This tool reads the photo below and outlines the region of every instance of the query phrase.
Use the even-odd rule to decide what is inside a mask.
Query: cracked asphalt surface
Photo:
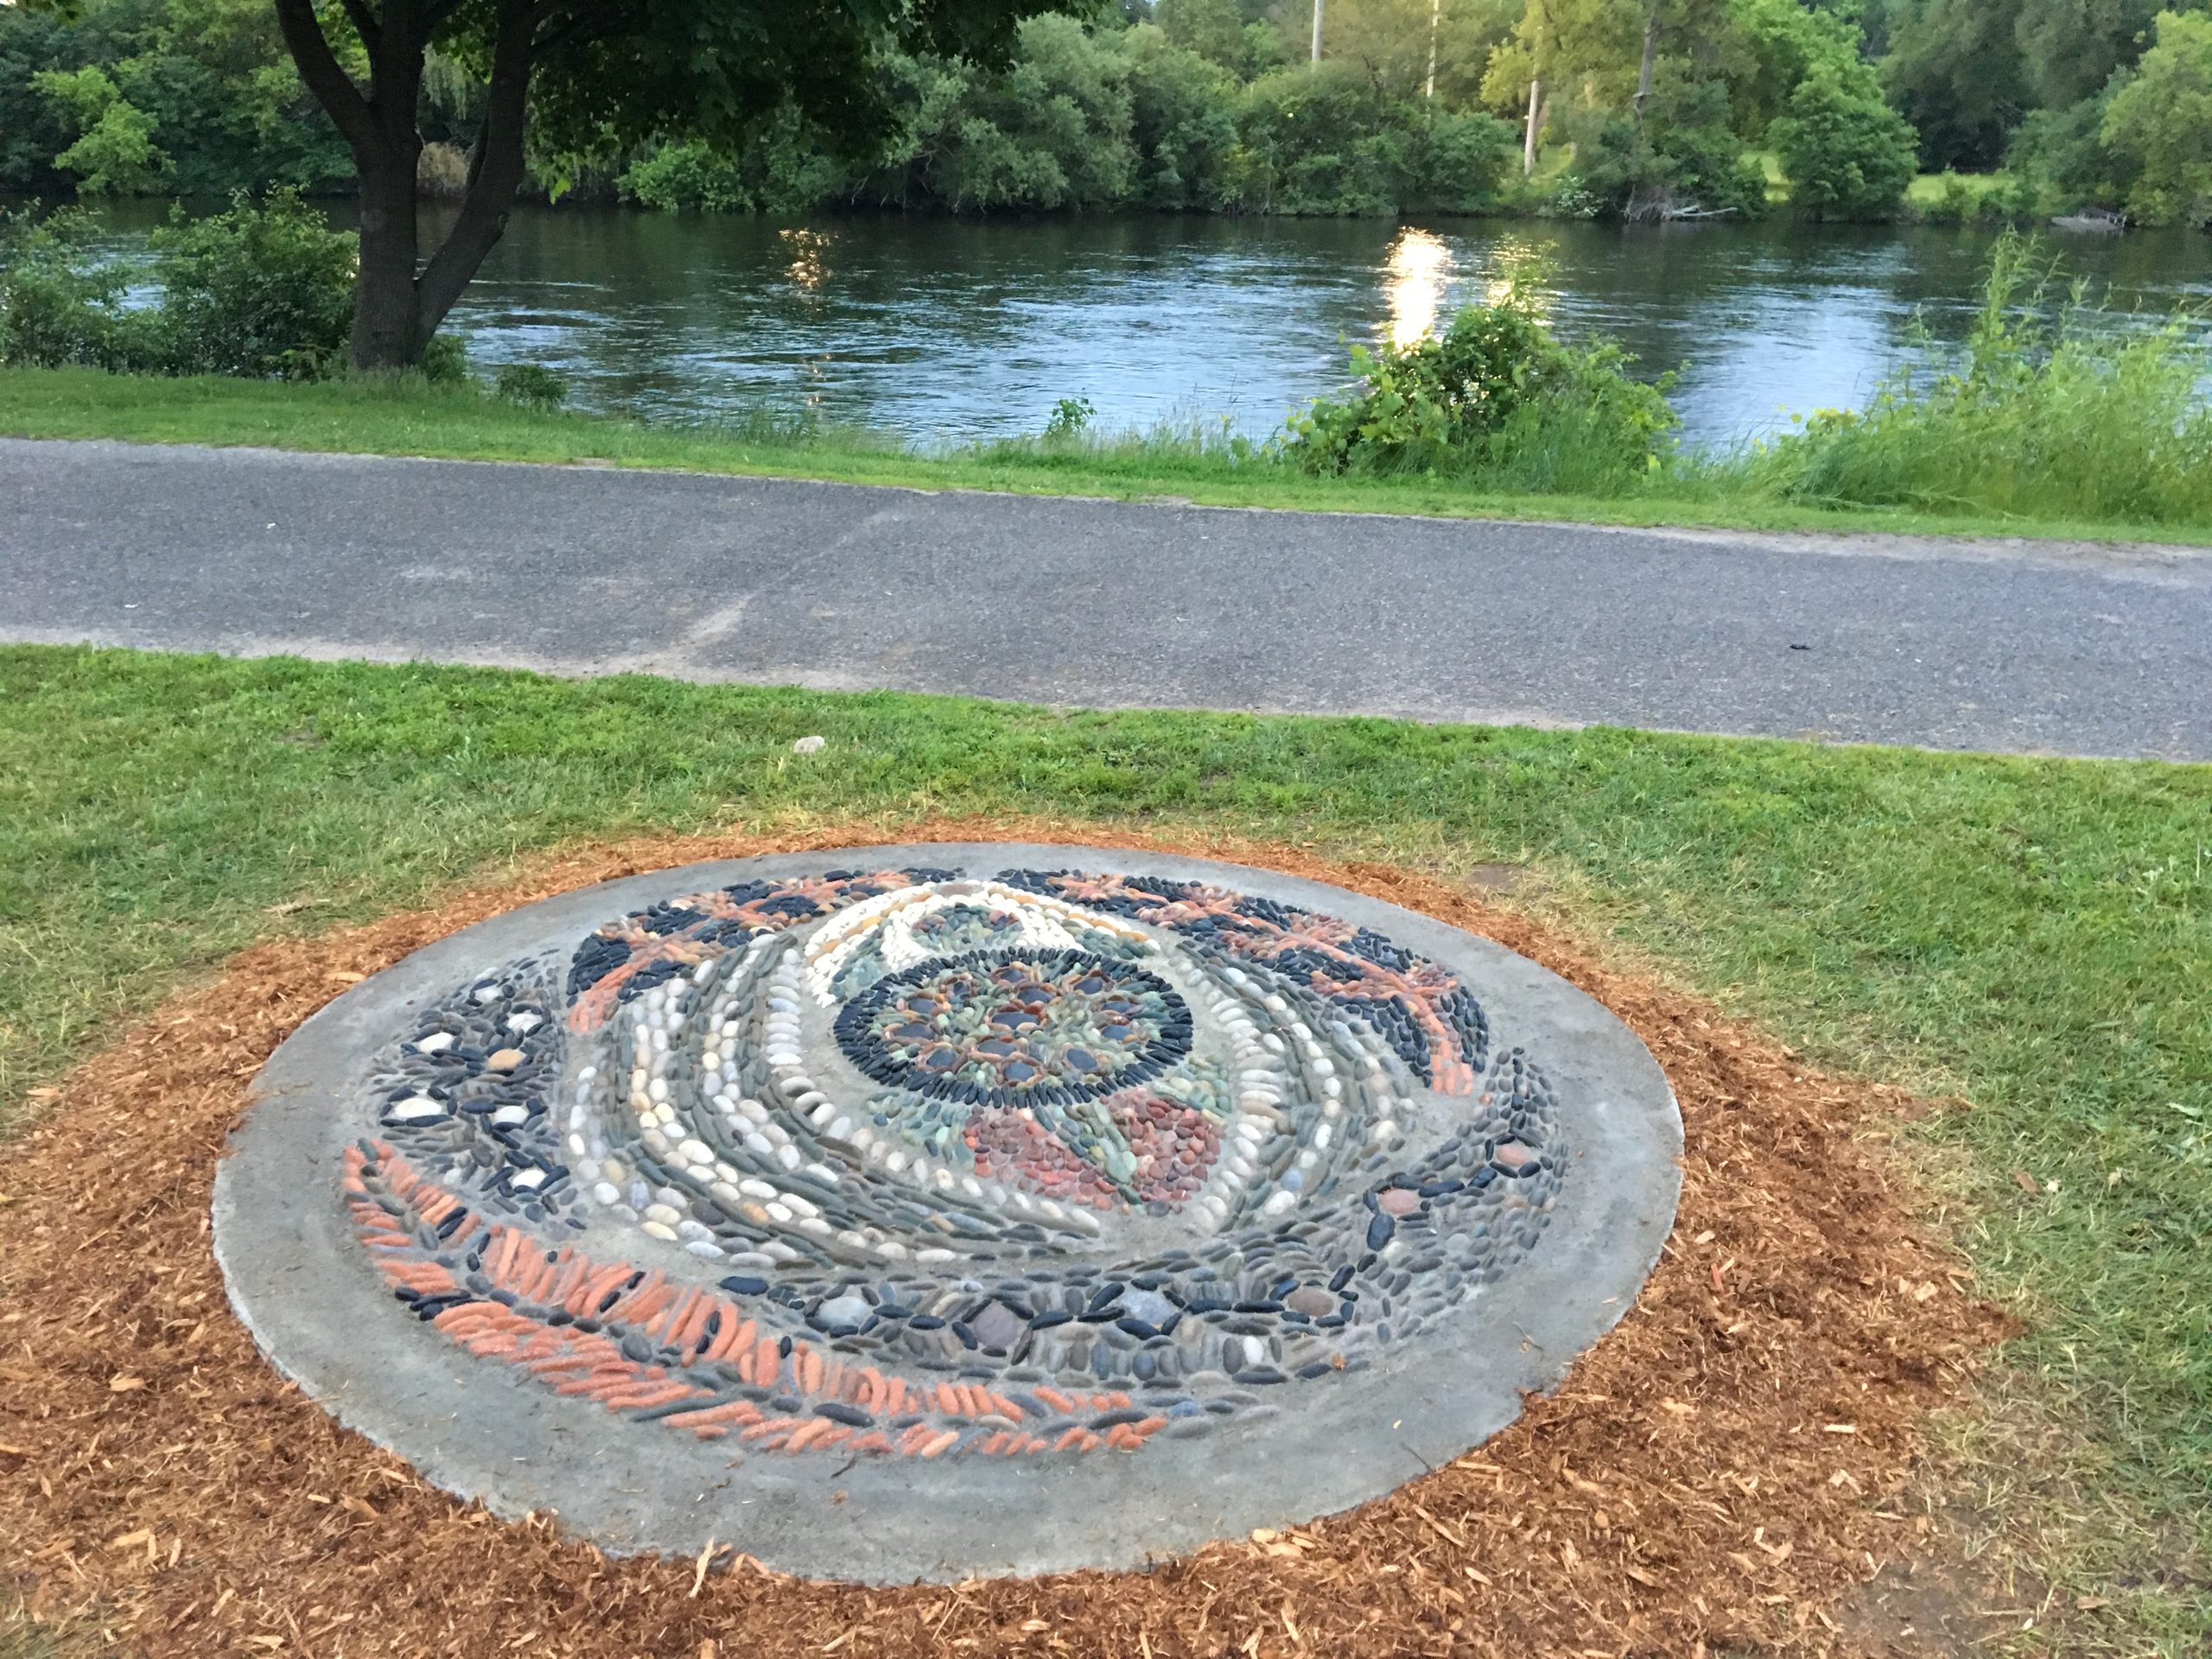
[[[1219,509],[642,472],[122,444],[0,440],[0,639],[256,654],[509,665],[570,676],[639,671],[694,679],[938,692],[1066,705],[1312,712],[1560,726],[1587,723],[2020,753],[2212,760],[2212,551],[2178,548],[1675,531]]]

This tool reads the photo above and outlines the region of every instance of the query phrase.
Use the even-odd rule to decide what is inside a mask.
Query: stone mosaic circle
[[[1254,871],[1083,849],[928,847],[696,867],[532,906],[409,958],[313,1020],[276,1058],[218,1192],[218,1239],[236,1301],[273,1357],[350,1421],[458,1490],[510,1510],[553,1510],[612,1547],[692,1550],[710,1535],[803,1573],[873,1579],[1121,1562],[1371,1497],[1482,1439],[1625,1309],[1673,1214],[1679,1126],[1663,1079],[1636,1040],[1586,997],[1498,947],[1365,899]]]

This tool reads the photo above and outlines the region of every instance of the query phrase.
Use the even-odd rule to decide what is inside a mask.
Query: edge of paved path
[[[994,489],[977,486],[880,482],[826,478],[798,472],[742,471],[590,461],[525,461],[380,452],[118,439],[43,438],[0,434],[0,454],[11,448],[178,453],[200,457],[337,464],[380,463],[666,476],[926,497],[962,496],[1031,503],[1054,500],[1127,508],[1529,529],[1673,540],[1707,546],[1738,546],[1815,556],[2035,563],[2075,569],[2088,566],[2152,572],[2212,562],[2212,546],[2183,542],[2100,540],[2023,533],[1914,533],[1887,531],[1765,531],[1689,523],[1645,524],[1486,513],[1388,512],[1362,507],[1300,507],[1205,502],[1166,493],[1126,496],[1070,491]]]

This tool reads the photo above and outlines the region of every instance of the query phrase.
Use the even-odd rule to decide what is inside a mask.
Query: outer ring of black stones
[[[1192,1046],[1193,1018],[1179,994],[1164,979],[1133,964],[1077,950],[1039,950],[1014,947],[931,959],[880,980],[845,1003],[832,1026],[840,1047],[856,1069],[875,1082],[931,1098],[979,1106],[1067,1105],[1100,1098],[1154,1080],[1190,1054]],[[1011,959],[1044,974],[1088,967],[1105,974],[1122,985],[1161,995],[1172,1015],[1133,1062],[1086,1084],[1059,1081],[1016,1088],[988,1087],[958,1077],[936,1076],[890,1058],[874,1047],[868,1030],[884,1004],[894,995],[957,969],[986,969]]]

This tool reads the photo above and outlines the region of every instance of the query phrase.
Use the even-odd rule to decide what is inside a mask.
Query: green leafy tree
[[[74,138],[73,111],[38,91],[37,76],[53,68],[73,66],[85,60],[80,32],[54,16],[14,7],[0,9],[0,190],[35,194],[55,194],[69,184],[53,161]]]
[[[79,190],[86,194],[142,194],[171,168],[168,158],[154,141],[155,119],[124,99],[115,82],[100,67],[87,66],[73,71],[48,70],[34,76],[35,89],[70,118],[78,135],[73,143],[54,157],[54,166],[75,176]]]
[[[1127,199],[1135,186],[1138,160],[1131,141],[1134,111],[1126,31],[1095,35],[1073,17],[1048,14],[1022,23],[1013,62],[995,74],[949,58],[923,58],[893,75],[907,112],[903,135],[859,193],[865,199],[909,205],[938,204],[962,213],[1017,207],[1049,209],[1109,205]]]
[[[1691,210],[1755,216],[1766,211],[1766,181],[1764,171],[1732,127],[1729,87],[1719,79],[1695,76],[1686,63],[1671,61],[1658,67],[1641,122],[1626,111],[1607,111],[1594,136],[1584,144],[1578,168],[1587,189],[1599,198],[1605,210],[1635,219]]]
[[[1238,137],[1228,71],[1217,62],[1173,41],[1161,29],[1142,24],[1128,34],[1132,106],[1131,141],[1137,155],[1136,197],[1146,205],[1166,209],[1215,209],[1230,205],[1234,196],[1233,167]]]
[[[1389,122],[1382,99],[1357,69],[1326,59],[1318,65],[1278,71],[1251,84],[1239,113],[1238,200],[1255,211],[1295,214],[1336,213],[1386,215],[1397,212],[1399,191],[1411,159],[1409,136]]]
[[[1439,110],[1419,112],[1420,118],[1409,118],[1411,142],[1407,149],[1406,175],[1398,191],[1401,212],[1478,213],[1495,209],[1508,177],[1517,170],[1519,136],[1514,126],[1484,111]]]
[[[1522,0],[1446,0],[1439,6],[1428,0],[1329,0],[1324,10],[1325,55],[1357,66],[1388,99],[1409,99],[1425,95],[1431,61],[1436,68],[1436,94],[1449,106],[1457,107],[1479,98],[1482,79],[1493,51],[1510,35],[1523,10]]]
[[[1156,0],[1152,20],[1171,42],[1224,68],[1236,70],[1243,58],[1246,21],[1236,0]]]
[[[2133,76],[2116,91],[2102,121],[2101,136],[2108,146],[2133,158],[2139,169],[2128,198],[2129,210],[2149,222],[2212,223],[2212,16],[2168,11],[2155,18],[2156,44],[2145,53]]]
[[[830,154],[866,155],[888,137],[896,117],[881,60],[891,46],[1001,61],[1024,16],[1046,10],[1047,0],[344,0],[326,10],[311,0],[275,0],[277,19],[302,78],[343,136],[353,156],[360,200],[360,255],[351,338],[353,362],[365,369],[420,365],[434,334],[503,232],[526,166],[525,136],[548,158],[580,158],[688,137],[732,150],[792,109]],[[424,258],[416,215],[423,94],[432,52],[464,67],[485,89],[470,145],[466,191],[443,237]]]
[[[809,144],[794,111],[787,111],[739,150],[723,153],[698,140],[682,140],[652,147],[632,161],[615,180],[617,193],[626,199],[659,211],[757,212],[798,216],[838,197],[853,188],[852,169]]]
[[[2039,106],[2063,108],[2097,93],[2117,71],[2134,65],[2150,40],[2156,17],[2163,10],[2180,10],[2158,0],[2017,0],[2014,33],[2030,86]]]
[[[1871,75],[1821,65],[1793,91],[1786,115],[1775,123],[1770,135],[1790,185],[1792,204],[1801,214],[1821,220],[1883,218],[1895,212],[1916,169],[1916,138],[1910,124],[1885,102]]]
[[[1643,37],[1650,18],[1649,0],[1528,0],[1512,35],[1494,50],[1482,81],[1482,96],[1492,107],[1509,114],[1521,111],[1526,105],[1532,80],[1540,80],[1555,100],[1568,93],[1587,105],[1619,107],[1631,98],[1639,71]]]
[[[1844,72],[1860,59],[1862,41],[1855,16],[1834,10],[1811,9],[1798,0],[1730,0],[1717,52],[1729,84],[1733,124],[1744,135],[1763,134],[1774,118],[1783,113],[1789,97],[1816,65],[1827,65]]]
[[[1891,48],[1880,68],[1889,96],[1920,134],[1922,157],[1931,169],[1983,170],[1995,167],[2005,154],[2009,138],[2031,102],[2027,68],[2018,41],[2018,0],[1894,0],[1890,21]]]
[[[291,183],[322,191],[346,185],[353,173],[346,147],[301,85],[268,0],[31,0],[31,4],[0,7],[0,187],[48,194],[73,183],[90,190],[219,194],[241,187]],[[35,90],[42,76],[77,77],[89,68],[105,77],[113,93],[102,92],[89,118],[79,120],[77,97],[50,99]],[[54,156],[81,138],[85,179],[73,179],[53,165]]]
[[[2117,210],[2123,207],[2140,159],[2122,155],[2103,142],[2103,125],[2114,89],[2063,109],[2030,111],[2006,152],[2005,164],[2016,175],[2023,200],[2049,211],[2069,211],[2087,205]]]

